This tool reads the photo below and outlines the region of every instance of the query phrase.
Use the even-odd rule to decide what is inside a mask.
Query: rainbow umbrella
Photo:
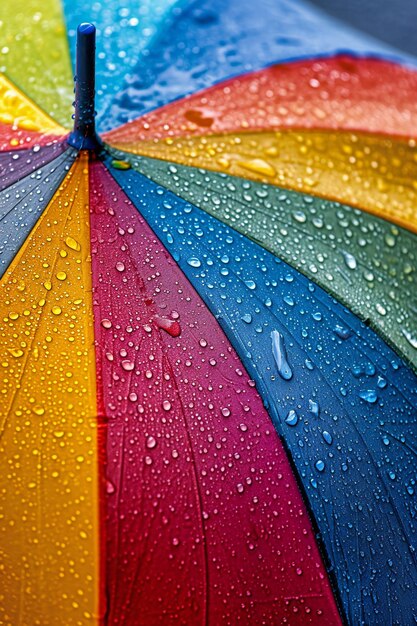
[[[0,623],[9,626],[298,625],[411,625],[417,621],[416,512],[417,389],[416,278],[417,111],[414,61],[327,18],[301,0],[236,0],[95,2],[87,11],[79,0],[15,0],[0,7],[0,156],[1,386]],[[76,61],[74,128],[70,130],[72,92],[71,55]],[[95,26],[99,29],[95,68]],[[94,80],[99,113],[94,113]]]

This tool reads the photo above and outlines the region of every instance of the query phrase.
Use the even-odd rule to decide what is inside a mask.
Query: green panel
[[[135,169],[247,236],[275,254],[324,288],[381,334],[388,343],[417,370],[417,336],[415,325],[417,306],[417,236],[388,222],[354,208],[334,202],[222,174],[117,152],[117,158],[128,160]]]
[[[0,4],[0,70],[26,94],[54,119],[65,126],[71,126],[73,91],[73,78],[69,56],[65,25],[59,0],[3,0]]]

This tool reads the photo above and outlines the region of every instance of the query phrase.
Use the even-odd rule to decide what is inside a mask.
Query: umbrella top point
[[[69,137],[68,141],[69,145],[81,150],[87,150],[96,152],[100,151],[102,147],[102,143],[95,130],[95,64],[96,30],[95,25],[91,23],[80,23],[77,30],[76,74],[74,79],[75,83],[75,99],[74,104],[75,110],[74,117],[74,127]]]

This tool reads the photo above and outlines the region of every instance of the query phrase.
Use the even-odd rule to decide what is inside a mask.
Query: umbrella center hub
[[[90,23],[83,23],[78,26],[77,33],[76,74],[74,79],[75,83],[75,100],[74,102],[75,112],[73,116],[74,120],[74,127],[69,137],[68,144],[78,149],[94,151],[98,151],[102,148],[102,143],[95,130],[95,63],[96,29],[94,25]]]

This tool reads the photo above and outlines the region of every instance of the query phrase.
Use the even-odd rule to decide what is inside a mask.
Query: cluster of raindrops
[[[412,506],[410,495],[414,473],[413,447],[415,439],[415,376],[377,335],[323,291],[285,263],[201,210],[160,187],[131,170],[114,174],[218,320],[262,394],[264,403],[283,438],[303,486],[333,567],[343,599],[354,614],[374,614],[374,603],[356,594],[350,580],[369,568],[369,561],[357,558],[357,549],[364,551],[371,547],[378,574],[373,574],[366,586],[366,598],[391,599],[398,593],[394,577],[386,579],[385,570],[387,559],[402,563],[406,581],[401,588],[403,594],[415,578],[413,559],[404,546],[412,540]],[[347,271],[355,271],[352,251],[339,259]],[[393,510],[402,511],[403,522],[392,528]],[[388,490],[389,497],[381,499],[378,494],[380,489]],[[329,515],[333,515],[334,533],[328,526]],[[334,532],[342,537],[340,542],[335,541]],[[387,436],[390,442],[390,451],[384,440]]]
[[[286,128],[301,128],[340,129],[391,134],[406,137],[413,136],[417,109],[413,97],[417,84],[417,76],[414,71],[402,65],[371,58],[358,58],[344,53],[333,57],[307,59],[273,65],[252,73],[247,73],[194,94],[183,100],[179,100],[155,111],[151,111],[128,123],[111,131],[106,135],[109,141],[127,145],[133,141],[236,132],[280,130]]]
[[[133,167],[175,193],[262,245],[323,287],[381,333],[416,369],[417,365],[417,340],[414,323],[416,264],[416,236],[412,233],[354,208],[319,198],[213,172],[136,157],[130,160]],[[350,331],[341,326],[338,334],[342,339],[348,337]]]
[[[229,610],[245,619],[272,620],[270,603],[242,602],[240,594],[273,596],[287,620],[294,611],[306,616],[310,613],[336,614],[331,593],[320,578],[324,570],[312,537],[307,515],[283,449],[255,387],[218,324],[146,223],[99,163],[94,165],[90,180],[91,192],[92,257],[96,337],[102,403],[107,417],[107,468],[106,473],[109,600],[115,615],[126,619],[139,609],[146,620],[150,597],[155,599],[156,611],[178,610],[178,598],[174,592],[182,576],[195,581],[194,595],[198,600],[204,592],[204,570],[208,571],[209,593],[227,623]],[[184,600],[182,624],[200,616],[204,602],[199,600],[192,606]],[[302,587],[318,583],[321,595],[317,602],[303,596]],[[144,572],[139,582],[135,574],[138,563],[151,561],[164,567]],[[276,555],[285,554],[291,544],[291,565],[276,568]],[[186,260],[188,267],[198,271],[200,263],[190,253]],[[120,558],[125,563],[123,589],[118,583]],[[264,592],[258,583],[268,571],[268,587]],[[287,587],[293,601],[287,603],[282,590]],[[223,255],[223,267],[228,267],[228,257]],[[236,587],[237,594],[229,592],[230,584]],[[257,289],[248,280],[248,289]],[[116,538],[125,537],[122,546]],[[116,165],[114,171],[126,173]],[[114,254],[107,254],[110,244]]]
[[[415,181],[417,170],[415,139],[405,140],[340,131],[336,133],[318,130],[292,131],[231,133],[226,135],[213,135],[146,141],[121,145],[125,149],[139,154],[239,176],[329,198],[357,206],[398,223],[417,227],[414,212],[417,194]]]
[[[97,504],[98,495],[96,415],[93,344],[91,292],[88,258],[88,236],[85,203],[88,190],[83,160],[77,164],[41,217],[2,279],[0,353],[1,385],[0,412],[1,417],[0,470],[3,478],[1,487],[0,532],[2,539],[2,595],[0,618],[5,624],[44,623],[49,615],[59,617],[72,626],[81,626],[91,619],[95,610],[98,523]],[[24,586],[16,584],[16,572],[24,572]]]

